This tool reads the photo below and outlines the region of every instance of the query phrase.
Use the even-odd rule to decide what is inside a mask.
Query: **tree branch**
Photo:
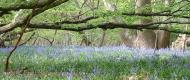
[[[21,46],[25,44],[32,39],[35,34],[35,31],[27,40],[20,44],[18,45]]]
[[[0,11],[0,17],[1,17],[6,14],[10,14],[10,12],[6,11]]]
[[[3,33],[10,31],[19,26],[22,26],[25,21],[27,20],[26,17],[20,19],[21,16],[22,18],[22,15],[20,16],[15,15],[15,19],[13,19],[11,23],[8,24],[1,27],[0,28],[0,34]],[[32,13],[32,18],[33,17],[49,9],[57,6],[63,3],[69,1],[67,0],[57,0],[52,3],[49,3],[49,2],[46,4],[47,5],[42,8],[40,8],[36,9],[34,13]],[[31,15],[31,13],[29,14],[27,15]]]
[[[34,0],[37,2],[32,1],[34,2],[30,1],[22,1],[21,3],[13,4],[9,6],[0,6],[0,11],[5,12],[6,12],[14,10],[27,9],[41,8],[47,5],[48,4],[53,2],[57,0]]]
[[[180,24],[190,24],[190,22],[186,22],[170,21],[167,21],[163,22],[156,22],[145,24],[134,24],[118,23],[109,22],[107,23],[102,23],[95,25],[89,24],[85,25],[85,28],[84,25],[80,27],[71,27],[65,24],[60,25],[62,24],[57,25],[59,24],[47,23],[31,24],[27,27],[30,28],[46,29],[53,29],[62,30],[77,31],[81,31],[93,29],[99,28],[104,29],[109,29],[122,28],[135,29],[140,30],[145,29],[158,30],[162,30],[175,33],[190,34],[190,31],[186,31],[175,29],[171,29],[163,27],[159,27],[159,24],[175,24],[173,23]]]
[[[85,23],[90,20],[99,18],[97,17],[91,16],[93,17],[88,17],[83,19],[74,21],[70,21],[69,20],[67,21],[57,22],[54,24],[76,24]]]
[[[155,16],[169,16],[173,17],[186,18],[190,18],[190,16],[188,16],[176,15],[169,13],[124,13],[121,15],[132,16],[142,16],[146,17]]]

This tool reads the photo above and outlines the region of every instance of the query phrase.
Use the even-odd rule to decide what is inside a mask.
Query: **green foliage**
[[[77,57],[71,53],[65,54],[63,59],[62,56],[60,56],[56,58],[51,58],[50,56],[39,54],[28,54],[26,50],[22,53],[16,53],[13,57],[12,55],[11,63],[11,67],[14,71],[18,71],[19,72],[18,70],[24,67],[27,67],[28,69],[24,74],[20,74],[18,75],[12,73],[8,74],[4,74],[2,73],[4,65],[0,65],[0,79],[17,79],[15,80],[25,79],[67,79],[67,75],[66,74],[67,72],[72,70],[73,74],[76,74],[72,77],[78,80],[79,80],[85,77],[82,77],[84,73],[89,77],[92,79],[97,80],[101,79],[105,80],[109,79],[110,80],[119,79],[124,76],[128,77],[136,75],[139,78],[147,77],[150,79],[177,79],[190,78],[189,73],[190,72],[187,65],[189,65],[189,58],[187,57],[172,58],[168,55],[163,55],[159,57],[151,59],[145,57],[144,59],[130,61],[130,57],[129,55],[127,60],[118,61],[118,60],[107,57],[105,57],[99,54],[95,53],[91,54],[94,58],[89,61],[85,61],[87,60],[86,55],[89,55],[86,53],[80,53],[78,57]],[[113,54],[109,56],[118,58],[116,57],[122,56],[120,55],[124,53],[117,51],[119,52],[113,52]],[[5,56],[6,55],[1,52],[0,57],[1,61],[0,62],[3,63]],[[96,74],[93,74],[93,69],[97,70]],[[47,54],[49,53],[44,53]]]
[[[189,70],[188,66],[184,68],[184,65],[189,65],[189,58],[184,58],[172,59],[167,55],[151,60],[145,58],[145,59],[134,61],[129,61],[127,60],[123,61],[111,60],[94,53],[92,54],[95,58],[93,62],[85,62],[85,53],[80,53],[78,58],[73,57],[72,54],[68,53],[70,55],[66,58],[58,57],[55,59],[50,59],[47,55],[34,54],[30,55],[22,54],[17,54],[13,56],[12,61],[11,67],[15,70],[19,69],[24,66],[25,67],[29,67],[29,73],[25,74],[17,75],[12,75],[12,74],[8,76],[0,72],[0,79],[19,79],[17,80],[24,79],[63,79],[63,76],[61,76],[57,73],[66,72],[72,70],[77,73],[83,72],[88,73],[87,76],[91,76],[92,80],[99,80],[103,79],[108,80],[118,78],[121,76],[131,76],[133,75],[140,76],[138,77],[148,75],[148,77],[155,79],[181,79],[186,77],[189,78],[189,74],[190,70]],[[109,22],[120,21],[115,19],[119,18],[123,22],[129,24],[133,24],[137,21],[143,17],[135,16],[134,17],[128,16],[122,16],[121,14],[124,12],[135,12],[135,0],[109,0],[117,6],[117,11],[113,12],[105,10],[102,1],[100,0],[100,5],[98,9],[92,10],[88,5],[84,5],[84,7],[80,9],[73,0],[68,1],[68,2],[48,10],[33,18],[31,22],[34,23],[38,23],[45,22],[52,23],[67,20],[76,20],[75,16],[79,15],[78,12],[85,13],[79,18],[83,18],[87,16],[98,16],[99,18],[91,20],[86,23],[78,24],[63,24],[63,28],[65,28],[64,26],[75,28],[86,27],[87,24],[96,25],[103,22]],[[81,35],[76,32],[62,31],[58,31],[57,35],[54,35],[55,30],[37,30],[33,32],[35,32],[39,35],[46,38],[50,39],[54,38],[58,41],[62,41],[66,39],[65,33],[71,36],[73,43],[79,44],[81,40]],[[186,3],[173,3],[169,6],[165,6],[160,0],[156,0],[152,6],[152,11],[157,12],[169,10],[174,11],[178,10],[180,6],[186,6],[181,10],[185,10],[190,8]],[[89,40],[93,42],[93,44],[97,45],[101,39],[101,33],[104,32],[100,29],[95,29],[93,30],[85,31],[86,35]],[[120,37],[118,33],[122,30],[120,29],[114,29],[112,30],[106,30],[106,43],[108,44],[112,42],[116,43],[119,41]],[[0,7],[8,7],[13,4],[18,4],[27,0],[0,0]],[[4,16],[0,18],[0,23],[9,23],[14,17],[17,11],[12,11],[13,14],[4,15]],[[172,30],[184,30],[181,25],[174,24],[169,27]],[[94,67],[92,66],[96,66],[103,74],[97,74],[95,77],[92,73]],[[182,16],[189,15],[189,11],[179,11],[181,12],[174,13]],[[5,54],[1,54],[2,52],[0,51],[0,63],[4,63],[2,59],[5,59]],[[31,33],[26,33],[23,38],[23,40],[27,39]],[[74,79],[82,79],[82,76],[74,76]],[[0,65],[0,71],[3,72],[4,65]],[[20,28],[14,30],[14,32],[19,32]],[[39,75],[34,74],[35,72],[40,73]],[[79,0],[79,2],[83,2],[82,0]],[[35,2],[36,0],[30,0]],[[190,29],[186,30],[190,32]],[[118,54],[122,54],[119,51]],[[118,57],[115,54],[114,57]],[[148,10],[149,8],[144,7]],[[81,6],[81,3],[78,5]],[[174,37],[174,35],[171,36]],[[149,6],[151,5],[146,5]]]

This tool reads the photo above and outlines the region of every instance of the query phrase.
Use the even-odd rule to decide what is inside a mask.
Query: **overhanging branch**
[[[190,31],[186,31],[175,29],[171,29],[163,27],[160,27],[157,25],[162,24],[175,24],[173,23],[180,24],[190,24],[190,22],[183,22],[171,21],[168,21],[164,22],[155,22],[147,24],[133,24],[119,23],[115,23],[111,22],[107,23],[101,23],[96,25],[88,24],[84,26],[84,25],[80,27],[71,27],[66,24],[58,25],[59,24],[47,23],[31,24],[30,24],[28,28],[32,28],[45,29],[52,29],[61,30],[76,31],[81,31],[93,29],[99,28],[104,29],[109,29],[122,28],[135,29],[140,30],[144,29],[157,30],[162,30],[170,32],[175,33],[190,34]]]
[[[57,0],[34,0],[37,2],[32,1],[34,2],[28,1],[22,1],[21,3],[13,4],[9,6],[0,6],[0,11],[5,12],[14,10],[27,9],[41,8],[47,5],[48,4],[53,2]]]
[[[182,18],[190,18],[190,16],[187,16],[177,15],[170,13],[124,13],[121,15],[132,16],[141,16],[145,17],[158,16],[168,16]]]
[[[10,31],[19,26],[22,26],[23,25],[23,21],[24,22],[27,20],[26,17],[22,19],[23,20],[18,19],[20,21],[17,21],[17,18],[16,16],[15,19],[13,19],[11,23],[5,25],[0,27],[0,33],[2,33]],[[49,3],[49,2],[45,5],[47,6],[43,6],[45,7],[35,9],[35,11],[32,15],[32,17],[33,17],[49,9],[57,6],[62,4],[63,3],[67,2],[69,0],[55,0],[57,1],[52,0],[55,1],[53,3]],[[29,14],[28,15],[28,16],[32,14],[31,13]]]
[[[71,21],[70,20],[59,22],[54,23],[56,24],[76,24],[85,23],[90,20],[99,18],[97,17],[93,16],[91,17],[87,17],[83,19],[79,20],[77,20],[73,21],[75,20]]]

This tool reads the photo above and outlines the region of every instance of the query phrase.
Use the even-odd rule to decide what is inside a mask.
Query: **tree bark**
[[[130,47],[148,48],[155,48],[159,49],[161,48],[165,48],[169,47],[170,36],[170,32],[166,31],[158,30],[157,32],[158,34],[156,39],[156,35],[155,31],[151,30],[148,30],[138,31],[136,33],[135,29],[134,31],[130,30],[126,30],[121,32],[122,33],[121,36],[124,41],[125,45],[129,46]],[[152,12],[151,5],[151,0],[136,0],[136,12],[134,13],[138,14],[142,14],[140,13],[145,14],[150,13]],[[139,19],[138,23],[141,24],[147,24],[153,22],[151,17],[147,17],[145,18],[143,17]],[[165,6],[168,6],[170,2],[170,0],[167,0],[163,3],[167,5]],[[167,27],[167,25],[163,25],[161,26]],[[134,34],[129,34],[129,32],[132,33]]]
[[[171,33],[167,31],[159,30],[158,31],[158,36],[157,34],[158,38],[158,42],[157,47],[158,49],[163,48],[168,48],[170,43],[170,35]],[[169,7],[171,2],[171,0],[165,0],[164,3],[166,7]],[[163,24],[162,27],[167,27],[165,28],[170,27],[166,24]],[[164,17],[163,20],[165,20],[169,17]]]
[[[126,46],[129,47],[134,47],[134,41],[136,38],[137,34],[137,30],[127,29],[122,29],[121,34],[120,32],[121,39]]]
[[[80,45],[81,47],[84,43],[85,46],[87,46],[91,45],[91,41],[89,41],[85,34],[85,32],[81,31],[79,33],[82,37],[82,39]]]
[[[144,30],[142,31],[138,31],[137,33],[137,37],[135,41],[135,47],[146,48],[155,48],[156,35],[154,31],[152,30]],[[151,5],[151,0],[136,0],[136,13],[148,13],[152,12]],[[146,18],[141,18],[139,21],[140,24],[145,24],[150,23],[152,22],[152,18],[150,17]]]
[[[168,48],[170,44],[170,34],[172,33],[165,31],[159,30],[158,33],[157,37],[158,35],[158,40],[157,49],[164,48]]]
[[[134,42],[137,36],[137,30],[129,29],[122,29],[120,34],[121,38],[121,39],[126,46],[129,47],[134,47],[135,42],[134,44]]]
[[[154,31],[152,30],[145,30],[141,31],[131,30],[126,30],[121,32],[121,37],[125,44],[126,45],[129,47],[133,47],[146,48],[155,48],[156,35]],[[148,13],[152,12],[151,5],[150,7],[151,3],[151,0],[136,0],[136,9],[135,13]],[[143,24],[147,24],[152,22],[152,18],[150,17],[146,18],[140,18],[138,22],[136,23]]]
[[[6,47],[4,43],[4,40],[0,39],[0,48],[2,48]]]
[[[103,29],[102,37],[100,41],[99,47],[102,47],[105,43],[103,42],[105,42],[106,30]]]

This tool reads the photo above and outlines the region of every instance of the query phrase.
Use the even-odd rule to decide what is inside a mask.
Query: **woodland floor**
[[[130,78],[136,78],[139,80],[190,80],[190,52],[188,51],[183,52],[178,50],[163,49],[156,51],[149,49],[140,49],[128,48],[124,46],[112,47],[91,47],[69,46],[66,47],[62,46],[22,46],[24,47],[19,47],[11,58],[11,66],[12,72],[8,73],[3,72],[4,65],[4,61],[7,54],[12,48],[0,48],[0,79],[3,80],[40,80],[38,79],[45,80],[127,80]],[[24,72],[20,75],[21,70]]]

